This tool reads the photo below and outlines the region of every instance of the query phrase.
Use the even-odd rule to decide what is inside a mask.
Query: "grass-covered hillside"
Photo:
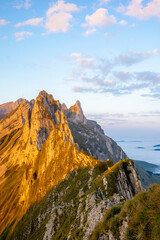
[[[126,201],[123,205],[115,206],[108,210],[105,215],[103,219],[97,226],[95,230],[89,240],[105,239],[109,239],[107,237],[110,230],[110,236],[113,235],[113,239],[118,240],[122,239],[125,240],[160,240],[160,184],[155,185],[151,185],[148,191],[144,191],[135,196],[134,199]]]
[[[133,163],[130,159],[120,161],[120,162],[114,165],[109,160],[98,165],[94,168],[87,167],[78,169],[73,171],[62,181],[52,189],[48,193],[40,202],[36,203],[28,209],[26,213],[17,225],[12,233],[9,231],[12,229],[12,225],[8,226],[0,236],[0,240],[33,240],[52,239],[56,240],[60,239],[64,240],[65,239],[75,240],[88,239],[97,225],[102,219],[107,210],[113,206],[119,205],[127,199],[130,199],[138,189],[139,192],[138,186],[139,180],[134,169]]]

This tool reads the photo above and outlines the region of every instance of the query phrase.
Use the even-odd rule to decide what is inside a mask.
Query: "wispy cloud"
[[[43,22],[43,18],[33,18],[26,21],[22,22],[20,22],[16,24],[15,25],[16,28],[24,26],[28,26],[26,25],[31,26],[36,26],[42,23]]]
[[[153,51],[148,52],[144,52],[138,53],[131,51],[130,53],[126,54],[122,54],[115,59],[115,63],[120,64],[126,66],[130,66],[137,63],[141,62],[151,57],[152,56],[160,54],[159,50],[158,49],[154,49]]]
[[[114,15],[110,15],[108,14],[108,10],[104,8],[100,8],[98,9],[91,15],[86,15],[85,19],[86,21],[82,26],[87,28],[87,31],[91,31],[93,29],[99,29],[108,27],[116,23],[116,21],[117,21],[115,16]]]
[[[28,9],[30,8],[32,4],[31,5],[31,0],[23,0],[25,1],[22,0],[20,1],[16,1],[14,5],[14,8],[19,9],[23,8]]]
[[[20,41],[33,35],[33,33],[31,32],[23,31],[21,32],[15,32],[14,35],[15,36],[17,41]]]
[[[124,20],[120,20],[122,21],[119,21],[119,23],[121,26],[125,26],[128,25],[128,22]]]
[[[93,28],[86,30],[84,33],[85,36],[89,36],[94,34],[96,32],[96,28]]]
[[[99,3],[101,6],[104,5],[108,4],[111,0],[100,0]]]
[[[144,0],[131,0],[128,6],[121,5],[118,9],[118,10],[126,15],[136,17],[141,20],[144,19],[149,19],[151,17],[156,17],[160,18],[160,2],[159,0],[155,0],[149,1],[146,5],[145,7],[143,4]]]
[[[83,68],[94,68],[95,66],[95,59],[91,58],[88,58],[79,53],[73,53],[72,52],[71,57],[76,59],[76,61],[77,65],[81,66]]]
[[[4,19],[0,19],[0,27],[5,25],[9,23],[8,21]]]
[[[130,66],[145,60],[155,55],[159,54],[159,52],[156,48],[155,50],[146,52],[136,53],[131,52],[125,56],[128,56],[124,58],[123,55],[118,56],[111,60],[105,59],[96,59],[87,57],[79,53],[75,53],[71,54],[71,57],[76,59],[77,68],[75,65],[70,80],[76,81],[80,86],[74,86],[72,90],[75,92],[88,93],[86,92],[99,93],[108,93],[119,96],[120,95],[132,94],[133,92],[138,91],[145,90],[146,94],[142,96],[149,97],[160,98],[160,73],[153,72],[149,71],[143,72],[131,72],[124,70],[119,70],[115,69],[120,65],[125,66]]]
[[[48,9],[48,10],[46,13],[46,18],[45,27],[48,31],[48,33],[62,32],[66,32],[70,29],[71,25],[71,21],[73,20],[73,17],[71,13],[80,11],[76,4],[65,3],[63,0],[60,0],[58,1],[52,5],[52,7]]]

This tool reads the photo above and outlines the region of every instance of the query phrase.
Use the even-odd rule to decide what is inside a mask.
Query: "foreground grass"
[[[98,225],[89,240],[97,240],[99,237],[107,234],[108,230],[110,230],[116,239],[119,240],[120,238],[120,228],[124,220],[128,218],[128,226],[126,231],[126,235],[124,240],[160,240],[160,184],[150,186],[148,191],[140,193],[134,197],[134,199],[126,201],[124,205],[118,206],[113,207],[107,211],[105,216],[101,223]]]

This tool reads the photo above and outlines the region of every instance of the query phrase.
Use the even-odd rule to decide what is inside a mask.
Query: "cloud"
[[[92,35],[96,32],[96,28],[92,28],[87,30],[84,32],[85,37],[86,36]]]
[[[155,0],[149,1],[144,7],[143,4],[144,0],[131,0],[128,6],[125,6],[123,5],[118,8],[118,12],[119,11],[123,13],[128,16],[132,16],[138,18],[140,20],[145,19],[149,19],[151,17],[156,17],[160,18],[160,2],[159,0]]]
[[[9,22],[8,21],[4,19],[0,19],[0,27],[8,24]]]
[[[26,25],[31,26],[36,26],[42,23],[43,22],[43,18],[33,18],[26,21],[22,22],[20,22],[16,24],[15,25],[16,28],[24,26],[28,26]]]
[[[108,4],[111,0],[100,0],[99,4],[102,5]]]
[[[14,8],[19,9],[23,8],[28,9],[29,9],[32,4],[31,5],[31,0],[23,0],[25,1],[22,0],[17,2],[16,3],[14,7]]]
[[[118,64],[126,66],[130,66],[137,63],[141,62],[151,57],[152,56],[160,54],[159,50],[157,49],[152,50],[154,51],[148,52],[143,52],[139,53],[133,52],[133,51],[128,54],[122,54],[115,59],[115,64]]]
[[[77,65],[78,65],[83,68],[94,68],[95,66],[95,59],[91,58],[88,58],[79,53],[73,53],[72,52],[71,57],[76,59],[76,61]]]
[[[94,28],[92,27],[100,28],[104,28],[109,26],[115,23],[116,23],[116,19],[114,15],[108,15],[108,10],[103,8],[101,8],[97,9],[92,15],[87,15],[85,19],[86,19],[86,23],[82,24],[83,27]]]
[[[71,25],[71,23],[70,23],[73,19],[72,12],[78,12],[79,10],[79,9],[76,4],[65,3],[63,0],[60,0],[56,2],[58,3],[54,3],[52,7],[48,9],[48,10],[46,13],[46,18],[45,27],[48,31],[48,33],[62,32],[66,32],[70,29]]]
[[[20,41],[28,37],[33,35],[33,33],[31,32],[21,31],[23,32],[15,32],[14,35],[15,36],[17,41]]]
[[[143,90],[144,93],[142,97],[160,98],[160,73],[153,72],[149,71],[139,72],[130,72],[125,70],[121,70],[117,69],[120,65],[125,66],[130,66],[137,63],[145,60],[154,55],[159,54],[159,51],[156,49],[152,51],[138,53],[132,52],[125,55],[128,57],[122,58],[123,54],[112,59],[113,60],[105,59],[96,59],[89,57],[87,57],[79,53],[74,53],[70,56],[76,60],[76,66],[74,65],[72,76],[71,80],[75,82],[76,77],[76,82],[79,86],[74,86],[72,90],[75,92],[87,93],[87,92],[103,94],[107,93],[118,96],[129,94],[131,94],[134,92],[140,92],[141,95]]]
[[[121,26],[125,26],[128,25],[128,22],[124,20],[120,20],[122,21],[119,21],[119,23]]]

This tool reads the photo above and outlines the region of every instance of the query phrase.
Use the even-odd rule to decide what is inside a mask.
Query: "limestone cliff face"
[[[71,121],[77,124],[80,123],[86,124],[87,122],[87,121],[83,113],[83,111],[81,107],[80,101],[77,100],[75,104],[76,105],[71,106],[68,110],[68,114],[67,114],[69,117],[70,121]]]
[[[88,120],[84,115],[79,101],[77,101],[76,104],[68,109],[63,105],[62,109],[65,113],[67,117],[68,123],[75,141],[76,142],[78,143],[81,150],[87,151],[90,156],[94,156],[98,159],[104,161],[109,158],[115,163],[120,160],[126,158],[127,158],[127,156],[124,151],[120,148],[115,141],[104,134],[104,132],[100,126],[101,125],[98,125],[96,121]]]
[[[29,116],[29,111],[31,110],[32,106],[32,104],[26,100],[23,100],[12,112],[3,118],[1,119],[0,124],[0,138],[1,138],[6,135],[10,134],[13,130],[21,128],[24,124],[26,120]]]
[[[87,166],[93,167],[99,162],[81,152],[78,152],[76,144],[75,145],[73,139],[65,114],[62,112],[60,103],[54,100],[52,96],[47,94],[45,91],[41,91],[35,101],[31,103],[25,100],[11,113],[1,120],[0,125],[1,129],[0,148],[0,207],[1,211],[0,218],[0,232],[8,225],[15,221],[15,224],[24,214],[30,205],[39,200],[54,186],[60,181],[65,178],[69,172],[75,169]]]

